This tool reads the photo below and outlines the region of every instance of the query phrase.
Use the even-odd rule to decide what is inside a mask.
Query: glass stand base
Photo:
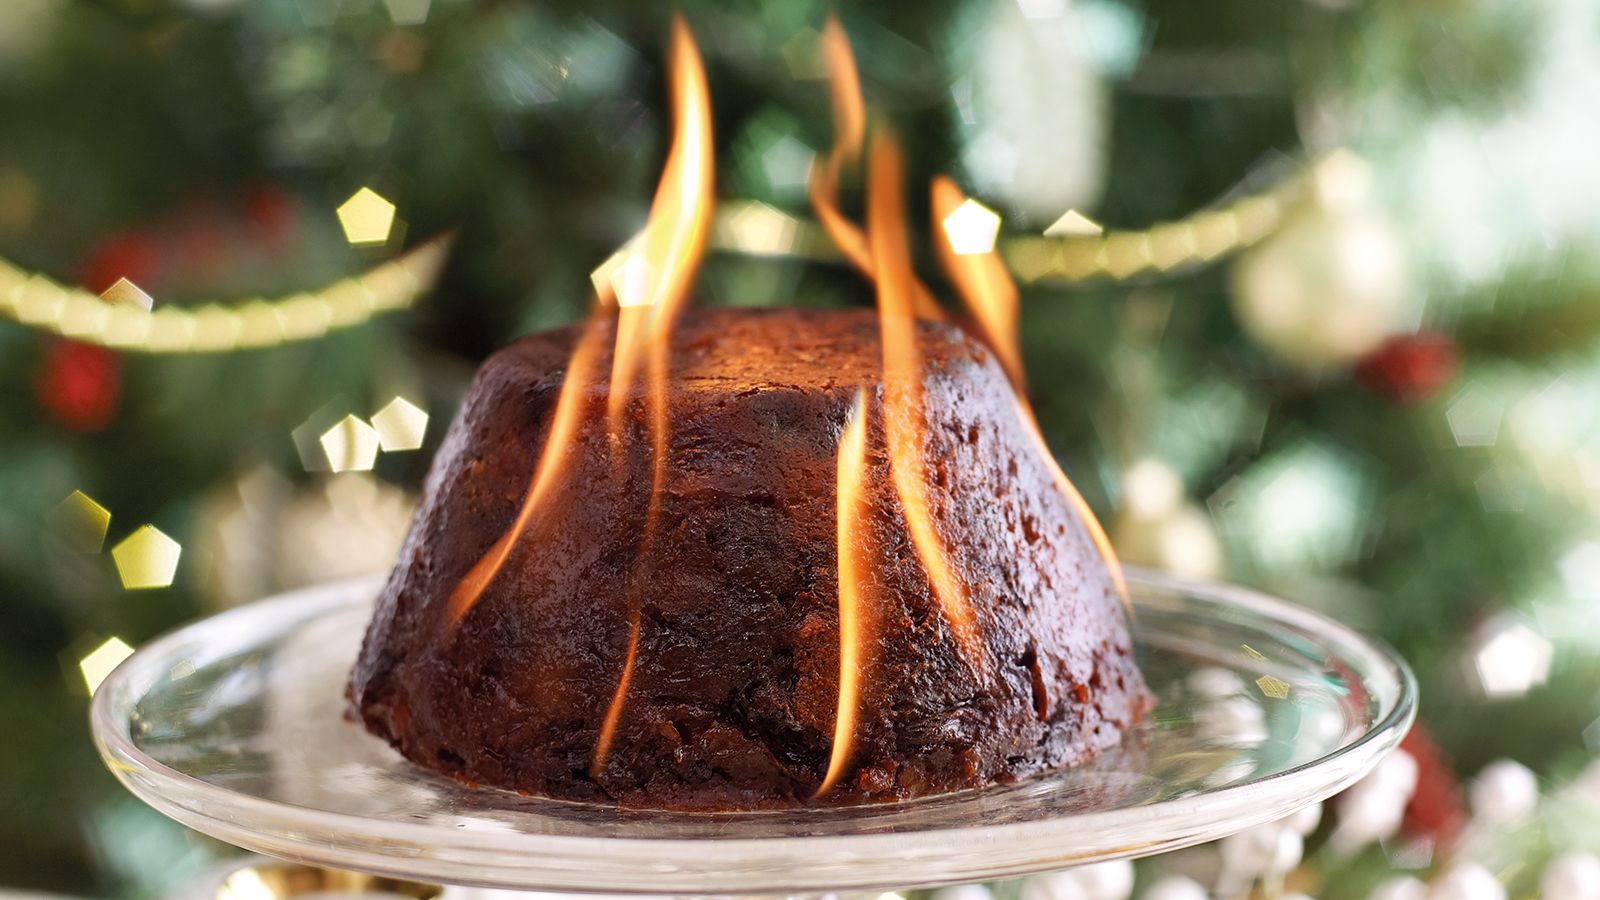
[[[1415,685],[1407,667],[1390,650],[1324,617],[1252,592],[1131,571],[1137,656],[1159,706],[1120,746],[1083,766],[1010,785],[899,804],[839,809],[722,814],[644,812],[536,799],[491,789],[473,789],[415,766],[344,716],[342,689],[369,617],[377,581],[325,585],[227,611],[149,644],[123,663],[95,694],[92,716],[97,744],[110,769],[141,799],[179,822],[238,846],[279,858],[421,881],[510,889],[631,894],[787,894],[904,888],[1000,878],[1177,849],[1286,816],[1353,783],[1400,742],[1415,715]]]

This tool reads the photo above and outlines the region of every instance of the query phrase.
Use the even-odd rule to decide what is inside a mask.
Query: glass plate
[[[1160,705],[1120,746],[1086,765],[1004,786],[897,804],[842,809],[722,814],[640,812],[532,798],[493,789],[472,789],[413,765],[344,716],[343,690],[379,585],[373,580],[316,587],[221,613],[151,643],[120,665],[95,694],[91,715],[98,748],[110,768],[135,794],[167,816],[227,842],[277,857],[414,879],[503,888],[631,893],[788,893],[899,888],[997,878],[1172,850],[1286,816],[1351,784],[1398,744],[1415,715],[1415,685],[1403,661],[1383,646],[1320,615],[1244,590],[1131,571],[1138,659]]]

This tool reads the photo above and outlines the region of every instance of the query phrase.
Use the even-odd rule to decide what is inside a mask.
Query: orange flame
[[[830,76],[835,129],[835,143],[824,163],[814,169],[810,185],[810,199],[819,221],[847,259],[865,276],[872,278],[874,274],[873,254],[867,235],[841,212],[837,200],[839,183],[845,169],[859,161],[866,132],[866,114],[857,67],[848,36],[835,15],[829,13],[821,34],[822,57]],[[919,282],[913,282],[915,315],[929,320],[943,320],[944,313],[930,292]]]
[[[653,454],[651,491],[638,558],[647,559],[656,534],[668,452],[671,334],[706,248],[713,212],[714,160],[710,94],[701,57],[683,17],[674,15],[670,63],[675,129],[674,139],[643,235],[636,250],[624,249],[622,286],[615,296],[619,306],[617,340],[608,405],[614,435],[626,406],[633,372],[639,366],[641,349],[648,350],[646,375]],[[635,578],[627,586],[629,637],[622,670],[598,736],[590,773],[598,775],[607,761],[626,704],[640,644],[642,588]]]
[[[1056,484],[1075,508],[1107,566],[1114,584],[1125,605],[1130,605],[1123,569],[1106,532],[1083,497],[1056,462],[1026,396],[1018,330],[1019,292],[1002,260],[994,250],[983,253],[957,254],[939,225],[968,199],[952,179],[940,175],[931,183],[931,201],[934,220],[934,240],[942,266],[975,319],[982,336],[998,358],[1014,386],[1018,414],[1042,458],[1050,465]]]
[[[1019,292],[1003,262],[996,253],[957,254],[941,226],[967,199],[953,180],[943,175],[933,178],[930,191],[934,226],[934,244],[941,263],[971,312],[983,337],[996,354],[1004,370],[1019,394],[1025,390],[1025,376],[1016,335],[1018,326]]]
[[[490,548],[457,584],[447,603],[447,622],[452,627],[457,626],[475,604],[503,567],[517,541],[527,529],[566,469],[568,449],[573,441],[579,422],[583,393],[591,378],[601,345],[601,320],[597,317],[587,325],[569,362],[555,406],[545,441],[527,492],[513,524]]]
[[[825,64],[830,74],[835,130],[834,144],[825,162],[814,170],[810,186],[810,198],[819,220],[849,261],[864,274],[871,275],[872,259],[866,235],[840,211],[837,202],[838,183],[844,169],[859,159],[865,135],[866,119],[858,72],[847,35],[836,16],[829,14],[821,35],[821,49]]]
[[[864,390],[859,392],[841,435],[838,451],[836,486],[836,522],[840,645],[839,686],[833,742],[828,769],[816,796],[820,797],[831,789],[843,775],[852,750],[861,678],[862,609],[861,588],[865,582],[866,568],[859,559],[861,541],[858,532],[864,512],[862,504],[866,458],[866,397]]]
[[[613,417],[626,403],[642,343],[665,344],[687,296],[707,244],[713,212],[714,161],[710,95],[702,58],[682,15],[673,16],[669,64],[675,133],[646,225],[639,238],[621,251],[612,294],[620,308],[610,399]]]
[[[916,551],[957,640],[972,661],[981,660],[976,619],[964,592],[949,563],[931,515],[922,445],[926,431],[922,394],[922,362],[916,340],[916,326],[912,306],[916,280],[911,268],[903,212],[901,153],[894,137],[881,133],[872,142],[869,170],[867,214],[871,251],[876,264],[878,304],[884,368],[884,419],[892,477]]]

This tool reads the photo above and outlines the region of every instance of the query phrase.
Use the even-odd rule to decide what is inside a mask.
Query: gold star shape
[[[111,637],[81,659],[78,664],[91,697],[101,684],[121,662],[133,653],[133,648],[119,638]]]
[[[1256,680],[1257,685],[1265,696],[1275,699],[1288,699],[1292,687],[1287,682],[1270,675],[1264,675]]]
[[[319,441],[327,458],[331,471],[336,473],[350,471],[367,471],[374,467],[380,444],[379,434],[373,427],[354,415],[347,415],[321,436]]]
[[[942,224],[953,252],[959,255],[973,255],[991,252],[994,248],[1001,222],[1000,216],[992,210],[975,200],[967,199],[944,219]]]
[[[81,553],[94,554],[101,550],[111,519],[109,511],[80,490],[74,490],[47,515],[47,523],[68,547]]]
[[[100,294],[101,299],[111,305],[136,307],[148,312],[152,310],[154,303],[153,298],[126,277],[120,277],[117,281]]]
[[[1104,230],[1102,226],[1076,210],[1069,210],[1043,231],[1045,236],[1054,237],[1091,237],[1100,235]]]
[[[181,553],[181,546],[174,540],[153,526],[147,524],[136,530],[112,549],[112,556],[124,588],[130,590],[168,587],[172,583]]]
[[[429,417],[426,412],[403,397],[397,396],[371,417],[371,423],[376,431],[381,448],[385,452],[416,450],[422,446]]]
[[[395,205],[368,187],[363,187],[337,208],[337,214],[348,242],[355,246],[381,245],[388,241],[395,221],[396,211]]]

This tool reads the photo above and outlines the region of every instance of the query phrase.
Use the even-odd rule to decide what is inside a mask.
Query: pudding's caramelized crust
[[[1110,573],[1018,418],[1008,381],[985,349],[954,327],[922,323],[929,493],[938,531],[982,633],[980,660],[962,654],[906,533],[884,455],[881,350],[874,312],[743,311],[690,312],[674,335],[669,452],[657,535],[645,555],[639,553],[653,472],[643,384],[618,436],[608,430],[604,384],[592,386],[562,481],[514,547],[502,571],[457,627],[449,624],[446,603],[460,579],[511,524],[526,492],[579,326],[527,337],[485,363],[436,460],[397,567],[383,591],[348,692],[366,726],[417,762],[469,781],[543,796],[645,807],[723,809],[892,800],[979,786],[1073,763],[1116,741],[1149,705]],[[842,430],[861,386],[869,397],[863,535],[867,577],[861,591],[862,679],[849,769],[834,788],[815,799],[829,762],[840,685],[834,461]],[[629,648],[628,590],[641,599],[637,660],[609,753],[597,766],[595,746]]]

